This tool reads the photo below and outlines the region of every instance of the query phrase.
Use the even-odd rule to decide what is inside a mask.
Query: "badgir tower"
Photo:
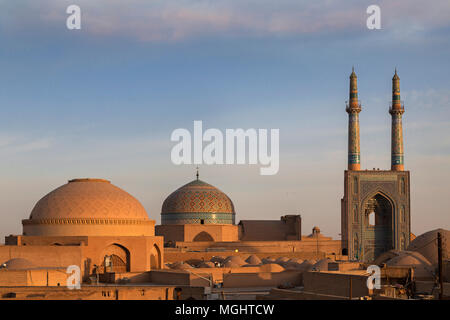
[[[346,108],[349,117],[348,134],[348,167],[344,175],[344,196],[341,202],[341,216],[342,254],[348,254],[350,259],[359,260],[367,262],[372,261],[382,253],[392,249],[404,250],[408,247],[410,239],[410,172],[404,170],[403,138],[402,129],[402,116],[404,112],[404,106],[400,98],[400,80],[396,70],[392,82],[392,100],[389,110],[392,120],[391,145],[391,170],[360,170],[360,160],[359,114],[362,110],[360,101],[358,100],[357,77],[353,69],[350,78],[350,93]]]

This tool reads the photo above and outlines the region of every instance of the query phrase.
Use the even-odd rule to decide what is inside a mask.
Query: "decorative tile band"
[[[201,224],[203,219],[203,223],[208,224],[234,224],[235,220],[235,214],[223,213],[165,213],[161,215],[161,221],[163,225],[166,224]]]
[[[154,221],[152,220],[123,219],[107,219],[85,218],[56,218],[54,219],[28,219],[22,220],[22,225],[35,225],[39,224],[58,225],[65,225],[63,224],[72,225],[133,225],[154,225]]]

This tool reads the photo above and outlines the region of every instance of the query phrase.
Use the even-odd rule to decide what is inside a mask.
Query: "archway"
[[[161,254],[160,250],[156,244],[152,247],[150,254],[150,268],[151,270],[156,269],[161,269]]]
[[[363,244],[364,256],[363,260],[366,262],[372,261],[381,254],[389,250],[393,249],[393,241],[394,237],[393,232],[393,225],[394,209],[391,201],[384,195],[379,193],[378,193],[365,202],[364,212],[363,237]]]
[[[209,242],[214,241],[213,237],[208,233],[204,231],[202,231],[194,237],[193,241],[196,242]]]
[[[130,271],[130,254],[128,249],[118,244],[111,244],[103,250],[100,256],[101,260],[101,264],[99,270],[100,273],[105,272],[110,272],[121,273]]]

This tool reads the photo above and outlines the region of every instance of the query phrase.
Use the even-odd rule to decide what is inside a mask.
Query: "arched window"
[[[130,272],[130,254],[129,250],[121,245],[117,244],[112,244],[104,248],[100,256],[101,258],[100,273],[107,272],[115,272],[119,273],[124,272]]]

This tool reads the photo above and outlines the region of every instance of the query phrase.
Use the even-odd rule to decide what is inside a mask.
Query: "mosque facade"
[[[396,71],[392,81],[392,101],[389,111],[392,117],[391,146],[391,170],[361,170],[360,161],[359,113],[361,112],[361,104],[358,99],[357,76],[353,70],[350,79],[350,95],[346,110],[349,115],[348,138],[348,169],[344,174],[344,196],[341,202],[341,222],[342,248],[343,254],[348,254],[350,259],[359,260],[367,262],[372,261],[381,254],[392,249],[399,250],[404,250],[409,246],[411,229],[410,198],[410,172],[404,170],[403,138],[402,127],[402,116],[404,112],[404,106],[400,98],[400,79]]]

